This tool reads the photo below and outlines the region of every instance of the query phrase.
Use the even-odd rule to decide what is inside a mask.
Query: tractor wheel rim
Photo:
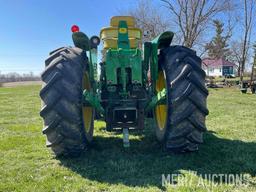
[[[93,108],[91,107],[86,106],[82,106],[83,122],[84,129],[87,135],[89,132],[91,127],[93,115]],[[83,90],[86,89],[86,90],[90,90],[91,88],[89,77],[88,73],[87,72],[83,75],[82,86]]]
[[[159,129],[161,130],[165,129],[167,120],[167,104],[160,104],[155,107],[155,111],[156,121]],[[165,74],[163,70],[160,70],[158,74],[158,78],[156,82],[156,91],[157,93],[161,91],[165,88],[166,90],[166,78]]]

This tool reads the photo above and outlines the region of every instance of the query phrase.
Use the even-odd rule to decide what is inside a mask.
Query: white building
[[[227,61],[223,59],[214,59],[206,58],[202,60],[202,67],[205,72],[206,72],[207,76],[212,76],[216,77],[221,76],[225,76],[229,75],[236,76],[237,74],[237,65],[229,61]]]

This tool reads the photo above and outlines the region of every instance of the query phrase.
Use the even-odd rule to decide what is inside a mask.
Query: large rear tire
[[[43,84],[40,94],[42,101],[42,108],[40,114],[44,121],[43,135],[44,133],[47,138],[46,146],[52,149],[56,156],[65,155],[75,156],[79,154],[88,147],[88,144],[92,141],[94,117],[94,110],[90,107],[84,106],[82,100],[82,93],[85,88],[89,90],[91,86],[90,84],[88,72],[88,61],[85,52],[78,48],[60,48],[50,53],[49,57],[45,62],[46,67],[41,76]]]
[[[163,143],[165,148],[169,151],[176,152],[181,152],[194,151],[198,150],[198,145],[203,142],[202,134],[206,130],[205,121],[205,117],[208,113],[208,110],[206,106],[206,99],[208,95],[208,91],[205,86],[205,73],[201,67],[201,59],[197,57],[195,52],[183,46],[172,46],[161,51],[159,58],[159,65],[158,79],[156,82],[156,91],[159,92],[165,87],[167,91],[167,97],[166,102],[156,106],[154,110],[154,115],[156,123],[156,133],[157,139]]]

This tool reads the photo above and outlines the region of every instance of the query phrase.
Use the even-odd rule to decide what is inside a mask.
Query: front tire
[[[164,147],[169,151],[176,152],[181,152],[194,151],[198,150],[198,145],[203,142],[203,134],[206,130],[205,121],[205,117],[208,113],[208,110],[206,106],[206,99],[208,95],[208,91],[205,87],[205,73],[201,67],[201,59],[197,57],[195,52],[183,46],[172,46],[161,51],[159,58],[159,67],[158,78],[155,89],[159,93],[164,87],[167,91],[167,95],[165,103],[157,105],[154,110],[154,115],[156,123],[156,135],[158,140],[163,143]]]
[[[85,52],[78,48],[60,48],[50,53],[50,57],[45,61],[46,67],[41,76],[43,84],[40,94],[42,102],[42,108],[40,114],[44,121],[44,127],[42,132],[46,135],[47,139],[46,145],[52,149],[56,156],[63,155],[68,155],[75,156],[79,154],[84,150],[88,148],[88,144],[92,141],[93,129],[94,111],[92,108],[84,106],[82,100],[82,93],[85,88],[90,90],[90,84],[88,76],[88,61]]]

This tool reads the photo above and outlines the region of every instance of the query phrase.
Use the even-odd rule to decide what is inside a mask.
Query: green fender
[[[169,47],[172,41],[174,34],[174,33],[170,31],[167,31],[161,34],[151,41],[151,59],[150,63],[151,77],[152,82],[154,82],[157,80],[158,76],[158,50],[160,50]]]
[[[174,34],[174,33],[170,31],[166,31],[159,35],[154,39],[150,42],[145,42],[144,45],[144,61],[143,63],[145,71],[148,71],[150,67],[151,84],[153,89],[152,91],[155,92],[154,87],[155,89],[155,83],[158,77],[158,51],[165,48],[169,47],[172,41]],[[145,76],[147,76],[146,73]]]

